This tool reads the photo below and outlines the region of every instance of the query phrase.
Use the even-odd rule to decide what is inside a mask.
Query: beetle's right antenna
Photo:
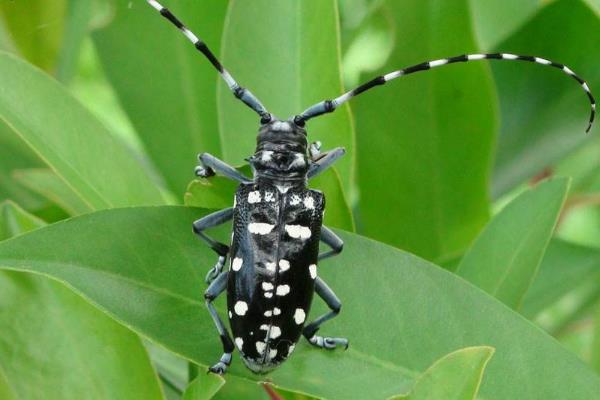
[[[258,99],[248,90],[240,86],[225,68],[221,64],[205,43],[201,40],[193,33],[166,8],[155,0],[146,0],[148,4],[154,8],[164,17],[179,29],[210,62],[217,70],[235,96],[255,111],[261,118],[261,123],[265,124],[271,121],[272,116]]]
[[[505,53],[493,53],[491,54],[468,54],[448,58],[429,61],[418,64],[383,75],[377,77],[355,88],[332,100],[325,100],[311,106],[302,113],[294,118],[295,123],[302,126],[310,119],[326,113],[332,112],[342,104],[354,97],[377,86],[385,84],[394,79],[415,73],[455,63],[483,60],[497,60],[531,62],[558,69],[578,82],[588,97],[591,107],[589,122],[586,132],[590,131],[594,120],[596,109],[596,102],[587,83],[567,66],[553,61],[538,57]]]

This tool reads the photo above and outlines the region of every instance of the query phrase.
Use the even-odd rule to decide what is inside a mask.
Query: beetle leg
[[[215,175],[217,172],[230,179],[243,183],[251,182],[251,180],[239,172],[233,167],[227,164],[221,160],[208,153],[202,153],[197,157],[202,165],[195,168],[195,175],[201,177],[207,178]]]
[[[333,291],[321,278],[317,277],[315,283],[315,291],[325,302],[329,307],[332,310],[318,318],[306,326],[303,330],[303,334],[308,341],[313,345],[320,348],[329,349],[333,349],[340,345],[347,349],[349,344],[348,339],[336,337],[326,337],[315,335],[323,323],[333,318],[339,314],[342,305],[340,301]]]
[[[234,346],[231,338],[221,319],[212,303],[220,294],[224,292],[227,286],[228,271],[220,273],[207,289],[204,295],[207,307],[219,333],[223,346],[223,354],[218,362],[209,368],[209,372],[217,373],[221,375],[225,373],[231,362]]]
[[[340,254],[343,249],[343,240],[332,231],[328,228],[326,226],[322,226],[321,231],[321,236],[320,240],[326,244],[331,247],[331,250],[320,254],[318,258],[319,261]]]
[[[206,283],[210,284],[219,274],[222,270],[226,260],[229,250],[229,246],[219,242],[206,235],[203,231],[210,228],[215,227],[227,222],[233,218],[233,208],[229,208],[210,214],[198,220],[193,223],[193,230],[198,236],[209,244],[209,245],[219,256],[218,260],[214,267],[209,271],[205,279]]]
[[[338,159],[345,154],[345,148],[339,147],[332,150],[320,155],[320,156],[311,166],[307,174],[307,178],[310,179],[318,175],[327,169]]]

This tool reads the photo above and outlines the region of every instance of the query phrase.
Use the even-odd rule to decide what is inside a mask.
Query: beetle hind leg
[[[303,330],[303,334],[310,344],[320,348],[331,350],[343,346],[346,350],[349,345],[348,339],[339,337],[325,337],[317,335],[316,334],[322,324],[338,315],[341,309],[341,302],[330,287],[320,278],[316,278],[315,285],[315,291],[325,302],[330,307],[331,311],[321,316],[306,326]]]
[[[223,345],[223,350],[224,352],[218,362],[209,368],[208,372],[212,372],[221,375],[225,374],[232,359],[232,354],[234,347],[233,342],[226,328],[212,303],[219,295],[225,291],[227,284],[228,272],[226,271],[220,273],[214,281],[209,286],[204,295],[207,307],[218,331]]]

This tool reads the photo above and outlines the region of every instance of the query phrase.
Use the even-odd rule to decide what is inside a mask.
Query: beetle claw
[[[197,166],[195,169],[195,175],[198,177],[207,178],[211,177],[215,175],[215,171],[212,168],[208,167],[201,166]]]
[[[207,374],[210,373],[214,373],[219,375],[223,375],[226,373],[227,369],[227,365],[223,362],[219,361],[218,363],[212,366],[207,370]]]
[[[212,283],[222,271],[223,267],[225,263],[226,259],[224,256],[219,256],[218,260],[214,267],[210,269],[205,278],[205,282],[208,284]]]

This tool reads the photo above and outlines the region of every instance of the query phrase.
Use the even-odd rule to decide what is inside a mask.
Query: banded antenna
[[[591,104],[591,113],[588,126],[585,132],[589,132],[592,126],[595,116],[596,103],[589,87],[585,81],[576,74],[568,67],[562,64],[538,57],[518,55],[503,53],[495,53],[493,54],[476,54],[462,55],[454,57],[425,62],[379,76],[355,88],[332,100],[324,100],[310,107],[293,119],[297,125],[303,126],[307,120],[323,114],[332,112],[340,106],[352,98],[376,86],[384,84],[391,80],[414,73],[449,64],[460,62],[464,62],[488,59],[499,60],[535,62],[539,64],[553,67],[561,70],[579,83],[587,95]]]
[[[222,65],[216,57],[202,40],[200,39],[192,32],[176,17],[166,8],[155,0],[146,0],[148,4],[154,8],[164,17],[179,29],[192,43],[210,62],[214,66],[235,96],[256,112],[261,118],[261,123],[264,124],[270,122],[272,118],[271,114],[267,110],[259,100],[248,90],[240,86],[226,69]]]

